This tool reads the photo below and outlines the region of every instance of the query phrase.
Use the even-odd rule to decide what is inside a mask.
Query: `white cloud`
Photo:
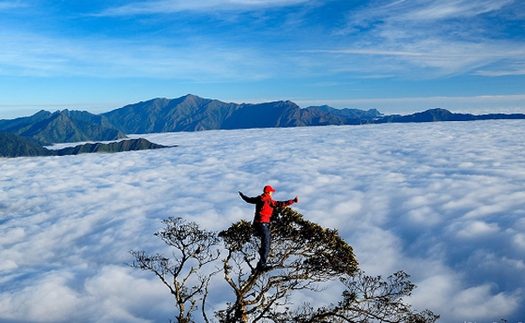
[[[86,322],[132,322],[165,321],[173,317],[172,299],[167,289],[151,275],[127,267],[129,249],[166,252],[166,247],[152,234],[162,227],[161,220],[171,216],[181,216],[211,230],[225,229],[234,221],[253,218],[253,208],[238,197],[237,190],[253,196],[260,193],[264,185],[271,184],[277,189],[275,199],[289,199],[298,194],[302,202],[293,206],[308,219],[338,230],[354,249],[360,263],[366,273],[387,275],[401,269],[409,273],[419,287],[411,300],[417,309],[429,308],[440,314],[444,323],[484,319],[497,322],[501,317],[516,321],[524,318],[525,267],[524,181],[525,143],[515,139],[525,136],[522,120],[417,124],[399,124],[281,129],[260,129],[146,135],[152,142],[180,145],[170,149],[112,154],[96,154],[60,157],[0,159],[0,320],[44,322],[47,310],[55,310],[49,318],[56,322],[76,320]],[[49,294],[64,305],[58,309],[41,295]],[[225,299],[215,297],[208,303],[217,310]],[[229,295],[228,287],[219,286],[220,295]]]
[[[525,234],[521,233],[517,233],[519,234],[515,234],[513,238],[513,241],[516,246],[522,250],[525,251]]]
[[[497,233],[499,231],[499,227],[496,223],[488,224],[482,221],[474,221],[469,223],[462,229],[457,233],[458,237],[463,238],[467,238],[482,237],[488,235]]]
[[[493,294],[491,285],[482,285],[463,290],[452,299],[456,316],[461,317],[465,317],[467,321],[477,320],[481,320],[487,317],[492,317],[499,315],[503,317],[510,314],[520,306],[520,296],[504,293]]]
[[[414,305],[420,307],[424,304],[432,303],[443,312],[442,317],[440,321],[449,322],[459,321],[466,322],[470,322],[499,321],[499,319],[507,317],[520,308],[520,304],[521,296],[510,293],[494,293],[494,286],[490,284],[486,284],[469,288],[465,286],[462,277],[454,273],[447,271],[445,273],[437,274],[422,282],[415,291],[411,300]]]

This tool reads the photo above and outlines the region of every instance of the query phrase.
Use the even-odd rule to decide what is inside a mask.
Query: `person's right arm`
[[[238,192],[242,199],[246,202],[252,204],[256,204],[257,202],[257,197],[249,197],[245,195],[240,191]]]

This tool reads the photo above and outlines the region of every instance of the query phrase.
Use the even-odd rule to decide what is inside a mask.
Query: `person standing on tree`
[[[275,189],[268,185],[263,188],[263,194],[256,197],[248,197],[239,191],[239,194],[244,201],[251,204],[255,204],[255,213],[253,225],[257,233],[261,238],[260,259],[258,263],[257,268],[261,270],[265,270],[271,268],[267,263],[268,254],[270,247],[270,230],[269,226],[271,217],[275,207],[285,207],[299,202],[299,198],[297,195],[293,200],[281,201],[276,201],[272,199],[272,195]]]

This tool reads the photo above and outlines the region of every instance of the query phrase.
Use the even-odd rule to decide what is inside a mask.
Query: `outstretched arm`
[[[256,204],[257,200],[257,197],[249,197],[245,195],[240,191],[238,192],[240,196],[245,202],[253,204]]]
[[[299,202],[299,198],[297,195],[294,199],[286,201],[274,201],[273,206],[276,207],[285,207]]]

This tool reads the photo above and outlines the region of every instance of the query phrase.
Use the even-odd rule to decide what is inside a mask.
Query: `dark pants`
[[[259,266],[264,268],[267,264],[267,260],[270,247],[270,232],[269,223],[254,223],[254,228],[261,239],[260,255],[260,259],[258,265]]]

